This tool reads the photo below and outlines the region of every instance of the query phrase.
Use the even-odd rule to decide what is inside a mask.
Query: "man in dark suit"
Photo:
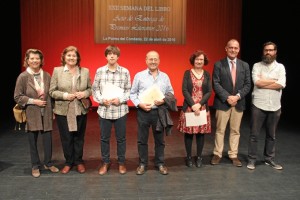
[[[221,159],[224,146],[224,138],[227,125],[229,120],[230,129],[228,155],[234,166],[241,167],[242,163],[238,158],[238,150],[240,135],[240,126],[243,114],[243,112],[246,108],[245,96],[249,93],[251,86],[251,80],[249,64],[237,58],[240,48],[239,41],[232,39],[227,42],[225,49],[227,57],[215,63],[214,65],[212,82],[215,95],[213,106],[216,110],[216,121],[215,144],[213,152],[213,157],[210,164],[214,165],[219,164]]]

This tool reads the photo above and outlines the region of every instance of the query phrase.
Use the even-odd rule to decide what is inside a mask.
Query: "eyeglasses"
[[[272,52],[276,49],[264,49],[265,52]]]

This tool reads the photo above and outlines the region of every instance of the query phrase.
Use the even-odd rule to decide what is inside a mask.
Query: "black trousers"
[[[84,140],[86,128],[87,120],[87,116],[86,114],[84,115],[80,115],[76,117],[77,121],[77,131],[74,131],[70,132],[68,126],[67,117],[65,116],[60,115],[56,115],[56,119],[59,131],[65,159],[65,165],[70,166],[76,165],[84,163],[83,158],[83,154]]]
[[[248,149],[248,159],[250,160],[254,160],[254,162],[257,158],[257,147],[259,135],[262,130],[263,125],[265,124],[266,134],[265,138],[264,155],[264,159],[267,160],[274,160],[275,156],[276,133],[277,127],[281,113],[281,109],[280,109],[276,111],[265,111],[260,109],[253,105],[252,104],[251,111],[250,133]]]
[[[37,142],[38,140],[39,133],[41,133],[43,143],[44,157],[44,165],[48,166],[49,167],[53,165],[51,160],[52,158],[52,136],[51,131],[44,132],[42,131],[28,131],[27,136],[28,134],[28,137],[30,152],[32,168],[34,169],[38,169],[41,165],[41,163],[39,155]]]
[[[138,131],[138,149],[140,165],[148,166],[148,148],[149,130],[151,126],[155,145],[154,149],[155,151],[155,159],[154,157],[155,166],[164,165],[164,153],[165,145],[164,136],[164,132],[156,131],[156,127],[158,119],[158,113],[157,109],[152,110],[148,112],[143,111],[142,109],[138,109],[137,111]]]

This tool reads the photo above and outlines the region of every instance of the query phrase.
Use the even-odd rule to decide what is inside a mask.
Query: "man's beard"
[[[270,64],[274,61],[275,61],[277,57],[276,53],[274,56],[268,55],[263,55],[262,57],[262,61],[266,63],[266,64]]]

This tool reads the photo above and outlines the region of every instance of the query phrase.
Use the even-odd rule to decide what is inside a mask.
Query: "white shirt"
[[[282,85],[283,88],[287,87],[286,86],[286,73],[284,65],[279,63],[275,61],[268,65],[263,62],[259,62],[254,64],[252,71],[252,77],[253,83],[257,81],[262,78],[263,79],[273,79],[277,80],[276,83]],[[254,84],[254,87],[252,94],[252,103],[257,107],[263,110],[268,111],[276,111],[281,108],[281,103],[282,89],[278,90],[270,89],[263,89],[259,88]]]

